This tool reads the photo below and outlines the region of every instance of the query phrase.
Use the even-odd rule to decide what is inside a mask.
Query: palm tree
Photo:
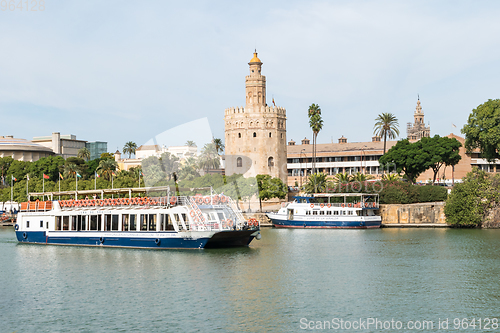
[[[315,169],[316,157],[316,139],[318,134],[322,128],[323,126],[323,121],[321,117],[321,110],[319,106],[313,103],[309,108],[308,114],[309,118],[309,124],[313,132],[313,154],[312,169],[312,173],[315,174],[316,173]]]
[[[373,179],[373,176],[364,174],[360,172],[357,172],[352,178],[353,181],[356,181],[363,182],[367,180]]]
[[[347,173],[339,173],[335,175],[335,182],[338,183],[348,183],[352,181],[352,176]]]
[[[376,122],[374,126],[374,134],[380,137],[384,136],[384,155],[386,152],[386,143],[387,137],[392,138],[396,138],[399,134],[398,123],[398,119],[393,114],[389,113],[383,113],[378,115],[378,116],[375,120]]]
[[[307,182],[304,186],[304,191],[307,193],[318,193],[325,192],[329,184],[329,182],[327,179],[328,175],[325,173],[321,172],[321,173],[312,174],[308,176],[308,178]]]
[[[217,169],[220,165],[220,158],[215,143],[207,143],[203,148],[201,152],[200,161],[200,166],[202,169],[206,168],[207,174],[209,169]]]
[[[88,161],[89,160],[91,155],[89,149],[85,147],[84,147],[80,149],[79,150],[76,157],[84,159]]]
[[[109,180],[111,179],[112,173],[116,170],[117,166],[117,164],[115,160],[109,159],[104,159],[99,162],[99,165],[96,170],[100,171],[100,175]]]
[[[225,147],[220,138],[214,138],[213,141],[212,141],[215,147],[215,149],[218,155],[224,151]]]
[[[194,141],[188,140],[185,145],[189,147],[196,147],[196,145]]]
[[[183,163],[182,168],[179,170],[178,175],[179,179],[186,180],[192,180],[200,176],[197,170],[197,162],[195,158],[191,157],[185,159]]]
[[[79,171],[79,166],[74,163],[69,163],[65,165],[64,166],[64,173],[66,177],[71,178],[76,177],[76,175]]]
[[[129,159],[131,156],[131,154],[135,154],[137,147],[136,143],[130,141],[125,144],[123,149],[123,153],[125,153],[129,155]]]

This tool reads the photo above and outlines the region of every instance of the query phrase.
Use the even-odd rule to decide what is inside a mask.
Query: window
[[[118,229],[118,227],[119,215],[115,214],[117,215],[112,215],[111,224],[111,230],[117,231]]]
[[[77,224],[78,216],[71,216],[71,230],[77,230]]]
[[[311,211],[309,210],[307,210],[306,213],[306,215],[311,215]]]
[[[281,133],[281,139],[283,139],[283,133]]]
[[[162,231],[173,230],[174,230],[171,219],[169,214],[160,214],[160,218],[161,228]]]
[[[40,228],[43,228],[43,220],[41,220],[40,223]]]
[[[313,215],[318,215],[318,211],[313,211]]]
[[[147,215],[145,214],[141,214],[140,217],[140,230],[143,231],[147,231]]]
[[[332,211],[328,210],[327,212],[326,210],[326,215],[332,215]]]
[[[60,216],[56,216],[55,219],[55,230],[62,230],[62,217]]]
[[[325,211],[320,211],[319,215],[325,215]]]
[[[137,219],[135,214],[131,214],[133,215],[130,215],[130,219],[129,230],[131,231],[135,231],[137,230],[136,221]]]
[[[49,223],[47,220],[46,225],[46,229],[49,229]]]
[[[63,216],[63,226],[62,230],[69,230],[69,216]]]
[[[238,138],[241,138],[241,133],[238,133]]]
[[[127,214],[123,214],[122,217],[122,229],[120,230],[124,231],[128,231],[129,221],[129,215]]]
[[[89,230],[97,230],[98,218],[98,216],[96,215],[92,215],[90,218],[90,226]]]
[[[271,132],[269,132],[269,138],[273,137],[272,136]]]
[[[105,223],[105,229],[103,230],[107,231],[112,230],[111,227],[111,214],[106,214],[104,215]]]
[[[242,167],[242,159],[243,158],[239,157],[237,159],[237,167]]]
[[[28,221],[26,221],[26,228],[29,228],[30,222]]]
[[[156,214],[149,214],[148,229],[150,231],[156,231]]]
[[[268,158],[268,167],[274,167],[274,160],[272,156]]]
[[[253,131],[253,137],[256,137],[257,136],[255,131],[254,133]]]

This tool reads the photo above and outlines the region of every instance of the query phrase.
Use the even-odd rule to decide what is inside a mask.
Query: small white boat
[[[284,203],[279,211],[275,213],[268,213],[267,215],[271,220],[274,227],[281,228],[353,228],[357,229],[378,228],[381,226],[381,217],[374,214],[374,211],[379,209],[379,199],[378,194],[349,193],[343,194],[324,194],[322,193],[309,196],[295,196],[293,202],[288,203]]]

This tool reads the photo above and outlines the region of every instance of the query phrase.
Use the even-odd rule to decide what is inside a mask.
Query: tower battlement
[[[276,106],[249,106],[245,111],[245,107],[234,107],[226,108],[225,110],[225,114],[226,116],[239,114],[250,113],[261,113],[276,114],[285,116],[286,114],[286,110],[284,107]]]

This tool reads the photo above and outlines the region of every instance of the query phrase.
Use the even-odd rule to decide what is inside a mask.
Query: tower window
[[[281,133],[281,137],[283,140],[283,133]]]
[[[241,138],[241,133],[238,133],[238,138]]]
[[[271,132],[269,132],[269,138],[273,137],[272,136]]]
[[[237,167],[242,167],[242,159],[243,158],[239,157],[237,159]]]
[[[272,156],[268,158],[268,167],[274,167],[274,160]]]
[[[253,137],[256,137],[257,136],[255,131],[254,133],[253,131]]]

